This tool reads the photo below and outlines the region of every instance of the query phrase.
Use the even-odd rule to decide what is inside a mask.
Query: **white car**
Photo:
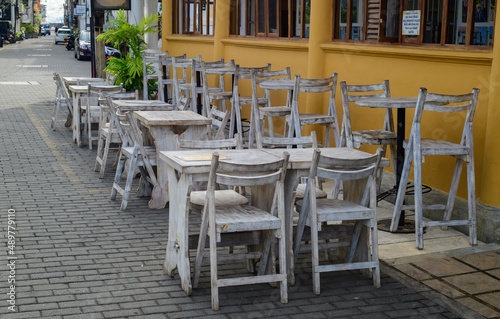
[[[71,30],[68,28],[60,28],[56,33],[55,42],[56,46],[59,42],[65,42],[65,39],[71,35]]]

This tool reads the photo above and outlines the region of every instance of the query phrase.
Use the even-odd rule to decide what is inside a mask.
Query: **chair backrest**
[[[115,85],[116,79],[117,79],[117,75],[113,75],[109,73],[106,73],[106,83],[109,85]]]
[[[193,78],[195,80],[195,69],[191,70],[195,62],[201,62],[201,55],[197,56],[199,57],[190,58],[172,57],[172,74],[174,90],[173,97],[174,105],[179,100],[180,96],[180,84],[184,83],[193,85],[197,85],[195,83],[191,83]],[[188,79],[188,69],[191,73],[191,75]],[[193,109],[193,100],[191,106]]]
[[[214,152],[212,157],[211,168],[209,179],[208,192],[215,190],[216,183],[221,185],[232,186],[257,186],[271,184],[279,182],[283,184],[288,164],[289,154],[285,152],[283,154],[283,158],[257,164],[244,164],[231,162],[230,160],[220,160],[218,153]]]
[[[343,112],[343,117],[341,135],[341,146],[355,147],[352,134],[352,129],[350,111],[350,102],[355,102],[364,98],[390,97],[390,89],[388,80],[384,80],[381,84],[361,85],[347,85],[344,80],[340,84]],[[392,110],[386,108],[386,112],[383,129],[389,131],[394,131],[394,125],[393,121]]]
[[[144,164],[153,185],[156,185],[157,181],[155,172],[152,165],[151,161],[156,159],[150,159],[148,154],[144,146],[144,141],[142,133],[137,119],[133,116],[133,112],[127,112],[126,116],[129,126],[129,133],[131,141],[134,145],[134,148],[138,148],[139,152],[142,157]]]
[[[142,53],[143,77],[143,99],[146,100],[148,99],[148,79],[158,79],[161,75],[161,68],[159,63],[159,59],[163,56],[167,56],[168,52],[162,53],[159,51],[144,50]]]
[[[123,83],[118,86],[103,85],[94,83],[88,83],[87,86],[88,87],[87,92],[87,106],[93,105],[97,105],[98,103],[98,98],[99,94],[103,94],[103,95],[107,94],[116,93],[122,93],[123,91]]]
[[[255,74],[264,74],[271,71],[271,65],[269,62],[266,66],[260,67],[241,67],[238,65],[235,66],[235,69],[233,85],[233,94],[236,101],[237,105],[239,105],[239,98],[240,94],[239,89],[241,83],[238,81],[243,80],[252,80],[257,82],[255,83],[260,83],[260,78],[256,78]]]
[[[106,100],[106,104],[109,110],[110,118],[110,122],[113,121],[114,127],[118,128],[118,133],[122,141],[122,147],[130,146],[130,138],[128,122],[127,123],[126,115],[118,112],[113,104],[113,100],[139,100],[139,94],[138,90],[137,90],[133,92],[119,93],[114,93],[103,95]],[[123,126],[126,125],[126,127]]]
[[[310,136],[292,137],[261,137],[256,140],[261,141],[261,145],[258,145],[258,148],[284,148],[282,147],[290,148],[295,147],[299,148],[310,147],[316,148],[318,147],[316,135],[316,131],[312,131]]]
[[[85,79],[77,79],[77,81],[76,85],[79,86],[85,86],[89,84],[92,84],[98,86],[107,86],[109,85],[107,81],[104,79],[101,80],[103,81],[96,81]]]
[[[175,95],[173,95],[173,91],[174,80],[172,76],[171,69],[172,65],[173,57],[169,56],[167,51],[166,54],[158,57],[158,61],[157,62],[160,68],[160,74],[158,77],[158,99],[167,102],[165,97],[164,90],[165,86],[169,87],[168,91],[171,96],[170,97],[172,104],[177,104],[178,100],[175,99]],[[186,58],[186,54],[178,56],[174,56],[178,59]]]
[[[473,145],[472,136],[472,125],[479,94],[479,89],[474,88],[471,93],[458,95],[448,95],[431,93],[427,93],[427,89],[421,88],[419,93],[409,140],[411,143],[415,143],[415,145],[420,145],[421,134],[420,136],[421,129],[420,125],[422,116],[424,110],[428,111],[444,113],[448,114],[453,113],[466,113],[466,115],[460,144],[467,147],[471,147]],[[440,121],[443,123],[443,127],[450,125],[445,121]]]
[[[53,78],[56,84],[56,101],[57,103],[61,99],[65,101],[68,106],[72,111],[73,107],[73,100],[70,98],[65,86],[59,74],[57,73],[53,73]]]
[[[178,135],[175,135],[175,141],[176,149],[182,150],[191,149],[234,149],[232,148],[238,149],[242,149],[238,139],[238,136],[233,136],[235,137],[229,139],[211,140],[190,140],[180,139]]]
[[[221,61],[210,62],[206,62],[202,61],[200,64],[202,86],[203,88],[203,114],[206,115],[210,113],[210,92],[225,92],[225,86],[224,75],[235,75],[235,64],[234,59],[228,62],[224,62],[221,58]],[[218,83],[213,86],[209,86],[209,75],[218,75]]]
[[[368,178],[364,191],[362,194],[361,204],[365,206],[377,204],[376,203],[375,175],[381,159],[382,149],[379,148],[374,155],[357,159],[348,159],[334,158],[322,155],[320,149],[315,149],[308,178],[309,181],[305,193],[304,198],[307,203],[314,196],[309,197],[309,191],[315,195],[315,178],[324,179],[328,179],[338,181],[345,181],[362,180]]]
[[[225,135],[224,136],[224,131],[227,125],[230,115],[229,111],[219,111],[216,106],[213,106],[210,112],[210,117],[212,120],[212,124],[208,131],[209,139],[218,140],[223,139]]]

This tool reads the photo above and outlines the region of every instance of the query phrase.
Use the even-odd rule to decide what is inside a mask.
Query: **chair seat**
[[[332,116],[319,114],[299,114],[299,121],[301,125],[322,124],[329,124],[334,123],[334,119]],[[290,121],[290,116],[289,114],[286,118],[287,121]]]
[[[250,96],[245,96],[241,97],[240,95],[239,100],[240,105],[252,104],[252,97]],[[264,105],[268,103],[268,99],[264,97],[258,97],[257,99],[257,103],[260,105]]]
[[[296,193],[296,199],[302,199],[304,198],[305,190],[307,185],[306,183],[302,183],[297,186]],[[325,198],[327,197],[327,193],[323,190],[317,187],[316,188],[316,198]]]
[[[286,106],[276,106],[274,107],[265,107],[259,108],[259,112],[264,115],[267,116],[285,116],[290,115],[291,111],[291,108]]]
[[[228,91],[230,92],[210,92],[209,95],[211,99],[221,100],[224,99],[228,99],[232,98],[232,92]]]
[[[339,220],[360,220],[373,218],[374,213],[372,209],[347,201],[335,199],[317,199],[316,204],[318,218],[318,222],[332,221]],[[303,199],[297,202],[298,209],[299,211],[303,203]],[[308,219],[308,225],[310,222]]]
[[[429,139],[421,139],[421,144],[422,155],[467,155],[471,153],[469,148],[465,146],[447,141],[443,140]],[[408,146],[408,140],[404,140],[404,147],[407,148]]]
[[[148,157],[151,164],[151,165],[156,166],[156,148],[153,146],[146,146],[144,147]],[[134,147],[123,147],[122,150],[123,154],[128,158],[129,158],[133,155]],[[142,162],[142,157],[139,153],[138,162]],[[142,163],[137,164],[142,166]]]
[[[397,134],[394,132],[383,130],[366,130],[362,131],[353,131],[352,133],[354,142],[362,144],[379,145],[391,145],[396,144],[397,140]]]
[[[255,207],[248,205],[239,205],[237,206],[224,206],[216,208],[216,223],[217,231],[222,233],[246,231],[249,230],[264,230],[279,229],[281,225],[281,221],[279,218],[272,215],[267,212]]]
[[[231,190],[215,190],[215,205],[216,207],[236,205],[244,205],[248,203],[248,199],[244,196],[235,191]],[[190,195],[190,205],[191,209],[198,212],[202,211],[205,203],[206,195],[206,191],[193,191]]]

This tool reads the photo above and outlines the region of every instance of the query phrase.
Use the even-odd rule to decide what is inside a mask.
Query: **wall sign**
[[[420,33],[420,25],[421,17],[420,10],[412,10],[410,11],[403,11],[402,26],[402,35],[419,35]]]

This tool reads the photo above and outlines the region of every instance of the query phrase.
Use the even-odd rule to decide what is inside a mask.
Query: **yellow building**
[[[495,0],[249,0],[163,0],[162,31],[162,49],[172,55],[202,56],[204,60],[211,61],[221,58],[234,61],[242,66],[262,66],[270,62],[273,70],[291,67],[292,73],[311,78],[326,77],[337,71],[340,80],[351,84],[374,84],[389,79],[392,96],[416,96],[420,87],[426,87],[429,92],[449,94],[470,93],[473,87],[481,90],[474,122],[474,135],[476,174],[476,192],[478,203],[478,227],[479,239],[487,242],[500,241],[500,142],[496,142],[497,136],[496,126],[500,124],[500,46],[492,46],[493,41],[500,42],[500,32],[494,32]],[[448,192],[455,160],[448,157],[431,157],[423,165],[423,182],[435,189]],[[462,126],[457,124],[460,119],[439,115],[430,117],[423,129],[422,136],[446,134],[448,139],[460,141]],[[358,108],[351,111],[353,129],[381,127],[385,111]],[[326,101],[307,101],[305,112],[326,112],[327,105]],[[458,191],[458,197],[466,198],[467,188],[464,172]],[[411,127],[413,112],[408,109],[406,117],[407,137]],[[338,118],[342,119],[341,98],[337,88],[337,104]],[[445,121],[446,131],[434,129],[433,125]]]

